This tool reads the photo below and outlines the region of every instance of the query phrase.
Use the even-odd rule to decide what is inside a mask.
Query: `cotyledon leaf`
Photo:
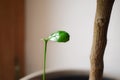
[[[69,41],[70,36],[69,33],[68,33],[65,31],[59,31],[52,33],[48,38],[48,40],[58,42],[65,42]]]

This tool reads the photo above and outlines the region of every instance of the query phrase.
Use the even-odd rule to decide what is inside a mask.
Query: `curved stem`
[[[46,76],[45,73],[46,75],[46,56],[47,48],[47,44],[48,40],[44,39],[44,64],[43,68],[44,66],[43,76],[43,80],[45,80]]]

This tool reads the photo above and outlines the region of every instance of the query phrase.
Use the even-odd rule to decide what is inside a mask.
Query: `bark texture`
[[[104,58],[104,53],[107,41],[107,31],[110,18],[112,8],[114,1],[115,0],[97,0],[97,7],[95,19],[94,26],[94,32],[93,41],[91,53],[90,57],[91,67],[90,76],[89,80],[102,80],[104,65],[103,56]]]

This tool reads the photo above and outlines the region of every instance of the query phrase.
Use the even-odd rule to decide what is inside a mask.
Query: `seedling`
[[[58,31],[53,33],[47,38],[42,39],[44,40],[44,64],[43,69],[44,67],[43,71],[44,69],[43,74],[43,80],[45,80],[46,76],[45,74],[46,72],[46,59],[47,45],[48,41],[61,42],[65,42],[69,41],[69,36],[70,38],[69,34],[65,31]]]

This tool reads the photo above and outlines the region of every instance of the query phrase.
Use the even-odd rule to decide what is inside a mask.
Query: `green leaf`
[[[69,37],[70,37],[68,33],[65,31],[59,31],[52,33],[48,38],[48,40],[58,42],[65,42],[69,41]]]

